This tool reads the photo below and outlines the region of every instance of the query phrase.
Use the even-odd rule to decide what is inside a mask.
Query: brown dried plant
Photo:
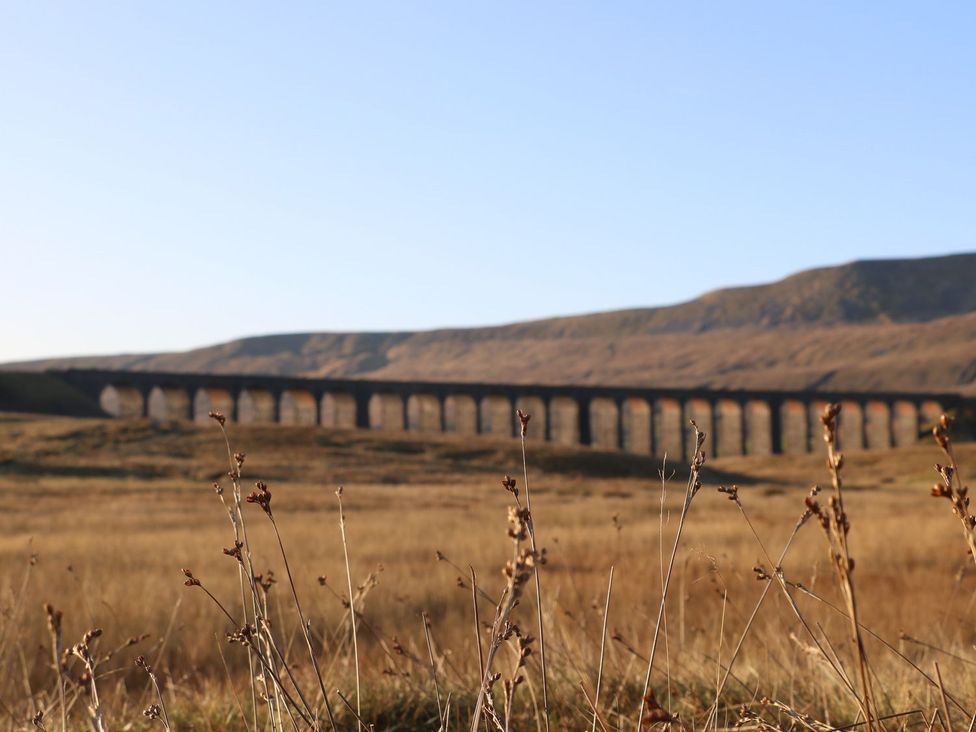
[[[330,723],[333,729],[337,728],[321,670],[318,661],[318,657],[313,645],[308,623],[299,596],[281,534],[271,508],[271,493],[265,483],[258,481],[255,490],[246,498],[247,502],[259,505],[270,520],[286,572],[289,586],[291,590],[295,608],[298,614],[302,632],[314,674],[318,684]],[[287,669],[288,665],[282,656],[281,662]],[[267,594],[269,588],[265,587],[263,591]],[[317,714],[313,712],[313,717],[317,718]],[[315,726],[318,727],[317,720]]]
[[[268,610],[268,592],[273,581],[268,573],[260,575],[255,572],[242,502],[251,503],[260,507],[271,523],[285,567],[307,649],[332,731],[337,732],[337,726],[294,581],[281,535],[271,507],[272,493],[265,483],[258,481],[250,494],[242,501],[241,477],[246,453],[232,451],[226,428],[226,419],[218,412],[211,412],[210,417],[219,425],[224,441],[230,467],[228,472],[232,485],[232,502],[228,505],[219,482],[214,484],[215,491],[227,510],[234,532],[234,547],[223,552],[237,560],[241,587],[241,601],[245,621],[239,625],[231,613],[187,570],[187,586],[200,586],[212,599],[231,623],[234,630],[227,635],[228,641],[241,644],[247,648],[251,680],[254,730],[258,728],[257,711],[257,688],[263,687],[262,699],[267,703],[269,720],[273,730],[284,729],[286,713],[292,726],[297,724],[295,714],[311,728],[320,729],[316,706],[310,703],[274,633]],[[295,695],[287,688],[281,677],[283,670]]]
[[[99,698],[96,681],[96,670],[97,664],[96,657],[92,651],[92,643],[102,635],[102,629],[94,628],[85,633],[81,641],[67,650],[69,654],[81,660],[84,668],[84,674],[82,678],[83,685],[87,687],[90,698],[90,703],[88,707],[90,725],[94,732],[106,732],[106,724]]]
[[[512,716],[516,690],[525,680],[523,670],[532,651],[531,646],[534,640],[530,635],[524,635],[516,624],[511,624],[506,630],[506,639],[509,643],[514,657],[513,665],[508,677],[504,680],[505,702],[504,728],[506,732],[511,728]]]
[[[153,704],[144,711],[144,716],[150,719],[159,719],[167,731],[171,730],[171,726],[163,695],[156,676],[151,666],[146,660],[144,656],[140,655],[135,662],[136,666],[144,670],[148,676],[157,695],[158,704]]]
[[[592,705],[593,711],[593,719],[591,732],[596,732],[596,727],[600,718],[599,711],[600,697],[604,671],[607,632],[610,604],[613,587],[614,566],[610,565],[608,585],[606,599],[603,611],[603,617],[597,677]]]
[[[934,485],[931,492],[932,497],[942,497],[949,500],[954,515],[960,520],[969,553],[976,562],[976,517],[971,513],[967,486],[963,483],[954,454],[950,433],[952,422],[951,418],[943,414],[933,429],[933,437],[948,459],[948,465],[936,464],[935,468],[942,482]]]
[[[56,610],[51,604],[45,604],[44,608],[46,613],[48,630],[51,640],[51,645],[54,669],[57,675],[57,683],[62,726],[62,730],[67,730],[67,708],[65,695],[64,672],[62,659],[64,651],[63,645],[62,624],[63,615],[61,610]]]
[[[507,729],[506,724],[498,716],[493,703],[492,690],[494,685],[501,677],[500,673],[493,671],[494,660],[503,643],[515,633],[512,615],[524,592],[526,584],[539,563],[544,561],[543,554],[523,545],[530,537],[529,527],[530,513],[528,507],[522,507],[514,490],[514,482],[506,476],[506,489],[515,496],[516,506],[509,506],[507,534],[512,544],[512,558],[507,562],[503,572],[506,582],[495,610],[495,616],[491,627],[488,647],[484,661],[484,670],[480,682],[473,715],[469,728],[470,732],[477,732],[483,713],[496,730],[503,732]],[[506,711],[506,720],[511,716]]]
[[[678,524],[666,573],[665,573],[660,602],[652,640],[637,718],[637,732],[641,732],[645,727],[645,708],[653,698],[653,692],[650,688],[650,681],[659,640],[674,565],[684,526],[693,500],[701,488],[701,469],[705,462],[704,446],[706,434],[700,430],[694,420],[689,421],[695,433],[695,450],[690,462],[688,479]]]
[[[827,540],[829,556],[838,578],[841,591],[845,602],[850,625],[850,632],[856,655],[861,687],[859,702],[868,732],[875,732],[876,716],[872,679],[861,631],[853,577],[854,561],[849,552],[848,539],[850,524],[844,507],[842,471],[844,463],[843,454],[837,449],[838,437],[838,417],[841,412],[841,405],[834,403],[826,406],[822,415],[823,435],[827,448],[827,466],[832,478],[833,492],[829,499],[827,509],[822,508],[817,498],[811,495],[806,498],[806,507],[819,523]]]
[[[771,587],[774,577],[782,584],[782,566],[799,532],[813,514],[808,510],[804,511],[791,532],[774,565],[762,541],[742,503],[737,486],[720,486],[717,490],[735,504],[757,542],[766,559],[772,566],[772,576],[761,567],[753,568],[758,578],[766,583],[749,616],[729,659],[726,663],[725,671],[716,689],[715,702],[710,708],[704,726],[706,730],[718,711],[719,699],[732,673],[733,668],[745,641],[750,632]]]
[[[546,647],[543,600],[539,567],[535,568],[534,577],[537,611],[537,630],[539,637],[540,659],[542,679],[543,704],[545,731],[549,732],[550,726],[550,708],[548,682],[548,669],[546,657]],[[526,438],[531,415],[517,408],[516,413],[519,422],[520,442],[523,471],[523,481],[525,492],[526,507],[528,511],[528,528],[531,548],[534,553],[539,553],[537,542],[535,524],[535,515],[532,509],[527,467],[526,450]]]
[[[339,485],[335,493],[338,501],[339,511],[339,524],[342,541],[347,581],[347,586],[349,594],[351,631],[354,656],[356,688],[356,715],[362,725],[361,714],[361,692],[360,669],[358,646],[358,638],[356,620],[356,611],[352,586],[352,581],[349,560],[348,544],[345,529],[346,525],[342,502],[343,486]]]

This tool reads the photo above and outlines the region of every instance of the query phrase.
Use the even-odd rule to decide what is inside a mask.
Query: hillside
[[[802,272],[772,284],[718,290],[681,304],[549,319],[494,327],[394,333],[313,333],[253,337],[180,353],[47,360],[6,366],[19,369],[76,366],[179,371],[241,372],[398,379],[475,380],[738,387],[888,389],[974,389],[976,373],[976,253],[922,259],[865,261]]]
[[[104,413],[96,402],[63,381],[48,374],[37,373],[0,372],[0,412],[25,412],[83,417],[103,416]]]

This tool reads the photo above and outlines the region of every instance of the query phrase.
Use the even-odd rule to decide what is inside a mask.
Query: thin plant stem
[[[256,646],[254,651],[265,672],[269,674],[277,686],[306,722],[312,725],[312,709],[303,696],[301,688],[292,675],[290,667],[283,661],[283,665],[305,708],[308,712],[308,715],[298,706],[286,691],[274,666]],[[227,618],[232,628],[236,629],[240,627],[236,621],[213,594],[201,583],[190,575],[190,581],[204,591],[223,613]],[[271,644],[271,648],[282,658],[276,644]]]
[[[824,436],[827,447],[827,460],[833,487],[829,517],[825,524],[832,545],[831,549],[843,596],[847,605],[852,639],[857,656],[863,697],[863,705],[868,732],[874,732],[873,692],[866,652],[859,626],[855,589],[852,577],[853,566],[848,547],[848,537],[849,525],[844,507],[842,474],[843,456],[836,450],[836,419],[842,408],[836,404],[828,406],[822,418],[824,426]]]
[[[585,683],[581,680],[579,683],[581,693],[583,694],[584,699],[594,714],[595,722],[598,721],[603,732],[609,732],[609,729],[606,723],[600,715],[594,700],[591,700],[586,690]]]
[[[233,488],[234,510],[227,506],[218,483],[218,494],[222,503],[228,512],[229,518],[234,532],[235,546],[240,543],[244,546],[250,564],[250,550],[245,534],[243,543],[241,540],[241,531],[244,526],[243,512],[241,510],[241,473],[243,466],[243,452],[239,460],[235,458],[227,431],[222,421],[217,420],[225,444]],[[258,726],[257,683],[254,671],[252,648],[247,646],[250,692],[251,690],[253,732],[258,732]],[[243,562],[239,564],[238,571],[242,609],[245,625],[248,621],[245,587],[245,570]],[[254,604],[253,591],[253,569],[249,569],[250,581],[252,592],[252,612],[256,609]],[[257,619],[255,614],[255,624],[257,627]]]
[[[339,508],[339,521],[344,557],[350,606],[351,631],[354,655],[356,690],[356,708],[357,716],[361,715],[361,695],[360,666],[358,650],[356,615],[353,592],[347,540],[345,528],[345,515],[343,510],[342,497],[343,489],[340,485],[336,492]]]
[[[599,714],[598,711],[604,668],[605,654],[609,609],[613,585],[614,567],[612,564],[609,571],[608,587],[604,611],[601,638],[600,655],[597,678],[592,706],[594,713],[591,732],[596,732],[596,728]]]
[[[424,633],[429,657],[432,681],[434,688],[436,701],[438,709],[438,720],[443,719],[443,713],[437,677],[436,667],[430,635],[429,620],[426,612],[422,612],[422,621],[424,629]]]
[[[534,573],[534,581],[537,605],[537,620],[542,678],[543,706],[545,728],[546,732],[550,730],[550,707],[548,693],[548,670],[546,658],[546,646],[544,625],[543,597],[541,587],[540,568],[537,564]],[[535,517],[531,504],[531,496],[527,471],[526,448],[526,436],[528,417],[518,410],[517,415],[521,423],[520,438],[523,469],[523,481],[525,492],[526,507],[529,513],[528,528],[531,549],[534,553],[538,553],[535,526]]]
[[[241,717],[241,720],[245,729],[248,727],[248,720],[239,696],[236,689],[233,685],[233,681],[218,636],[214,634],[215,645],[223,667],[228,684],[232,691]]]
[[[476,573],[473,567],[469,566],[471,580],[472,594],[472,598],[476,636],[479,659],[479,672],[482,677],[484,676],[484,656],[480,630],[480,619],[478,599],[478,590]]]
[[[471,581],[474,622],[479,661],[479,678],[484,680],[485,674],[485,664],[483,647],[480,628],[480,616],[478,598],[479,590],[477,582],[477,577],[473,566],[469,565]],[[485,730],[488,731],[488,720],[484,719]]]
[[[700,469],[704,461],[704,454],[702,450],[705,434],[699,431],[696,425],[692,422],[696,435],[696,451],[690,465],[690,471],[679,521],[666,574],[649,657],[637,719],[637,732],[641,732],[642,720],[657,648],[660,630],[676,556],[686,519],[693,499],[700,488]]]
[[[724,689],[735,662],[759,612],[772,585],[772,578],[770,578],[757,601],[730,657],[723,677],[717,687],[715,703],[710,710],[704,728],[707,729],[709,724],[717,713],[719,697]],[[782,550],[776,564],[770,569],[774,573],[778,572],[784,561],[795,538],[807,520],[802,520],[797,522]],[[730,495],[755,536],[765,555],[765,548],[743,507],[736,491]],[[767,554],[767,561],[771,561]]]
[[[368,732],[372,728],[363,721],[357,710],[352,707],[348,700],[339,689],[335,690],[340,699],[354,716],[361,727]]]
[[[934,661],[934,667],[940,693],[941,700],[943,707],[943,712],[946,720],[947,732],[954,732],[951,716],[949,710],[945,689],[943,683],[940,669],[938,663]]]
[[[57,675],[58,694],[61,716],[62,732],[67,732],[67,710],[65,694],[64,674],[61,662],[63,648],[62,623],[62,613],[48,604],[45,608],[48,618],[48,625],[51,637],[51,643],[53,667]]]
[[[719,625],[719,630],[715,661],[716,665],[716,687],[715,700],[712,709],[715,710],[714,714],[710,711],[709,720],[714,716],[717,728],[717,711],[722,689],[722,685],[718,678],[722,671],[721,655],[721,651],[723,643],[726,614],[728,603],[728,591],[726,587],[723,593],[723,598],[721,618]],[[726,679],[731,670],[731,658],[730,663],[726,670]],[[707,732],[709,726],[708,721],[702,728]],[[750,625],[755,616],[754,612],[747,625]]]
[[[920,675],[933,687],[938,687],[938,682],[908,657],[880,635],[869,627],[861,623],[862,630],[879,642],[886,648],[916,671]],[[789,581],[784,576],[783,580],[786,585],[801,592],[824,605],[830,609],[846,618],[846,612],[841,608],[800,583]],[[947,691],[946,693],[949,700],[962,713],[968,715],[969,713],[955,697]]]
[[[521,547],[521,543],[529,534],[526,515],[528,510],[513,510],[510,506],[508,535],[512,540],[512,557],[504,573],[507,580],[495,610],[495,615],[491,629],[491,638],[485,660],[484,672],[481,678],[473,715],[469,727],[469,732],[477,732],[479,722],[483,711],[491,718],[493,724],[500,729],[504,729],[497,719],[489,692],[489,678],[495,657],[505,638],[505,630],[508,626],[512,613],[522,594],[524,584],[533,570],[537,569],[535,552],[524,552]],[[517,494],[512,491],[517,503]]]
[[[273,515],[269,512],[273,529],[278,542],[286,573],[300,619],[302,631],[317,680],[319,684],[330,722],[334,731],[336,727],[333,713],[322,675],[312,643],[307,622],[302,608],[280,533]],[[288,665],[282,658],[282,663],[286,666]]]
[[[843,668],[839,666],[827,651],[803,615],[790,592],[789,587],[781,571],[773,571],[773,577],[782,590],[789,606],[812,642],[820,652],[823,658],[836,674],[853,698],[858,707],[863,710],[862,702],[849,678]],[[766,560],[771,566],[775,566],[763,542],[756,531],[749,517],[740,504],[739,508]],[[799,518],[793,529],[793,537],[800,529],[813,515],[808,507]],[[811,497],[820,489],[815,487],[811,492]]]
[[[150,666],[143,664],[143,667],[146,671],[156,692],[157,697],[162,715],[161,721],[167,731],[171,730],[171,726],[168,713],[161,689],[160,689],[156,675]]]
[[[231,448],[223,415],[212,411],[209,416],[218,424],[223,436],[230,466],[229,472],[233,487],[234,509],[228,511],[235,533],[235,546],[239,551],[239,576],[243,581],[243,572],[240,567],[246,560],[248,585],[250,591],[253,615],[257,632],[257,645],[247,644],[249,656],[249,668],[251,676],[252,698],[256,701],[256,681],[250,656],[252,648],[264,667],[266,688],[268,675],[275,682],[272,686],[273,702],[272,696],[268,694],[269,721],[275,730],[275,707],[285,709],[296,729],[297,725],[289,705],[293,706],[309,725],[317,715],[308,702],[276,644],[267,619],[267,608],[263,610],[258,595],[245,517],[241,503],[241,472],[244,460],[244,453],[234,454]],[[308,715],[300,709],[281,684],[274,662],[275,654],[279,657]],[[245,628],[248,620],[246,599],[242,588],[242,600]],[[326,706],[335,731],[335,727],[328,698],[324,694]],[[287,569],[288,565],[281,539],[279,534],[278,541]],[[278,534],[269,505],[265,510]],[[321,682],[321,677],[313,654],[312,661]],[[217,484],[217,492],[226,508],[222,492]],[[287,704],[281,705],[281,695],[286,698]],[[255,730],[257,723],[257,713],[255,708],[254,713]],[[260,648],[263,643],[268,653],[262,653]],[[302,610],[295,595],[300,615]],[[224,609],[225,614],[233,621],[229,613]],[[290,583],[294,593],[294,582]]]

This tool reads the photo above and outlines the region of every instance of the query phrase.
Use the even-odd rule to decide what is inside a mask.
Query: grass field
[[[61,728],[59,694],[43,602],[63,611],[64,643],[70,647],[91,627],[102,628],[98,656],[148,632],[149,636],[98,664],[97,683],[108,728],[158,726],[141,713],[154,700],[135,656],[144,655],[154,666],[175,729],[241,729],[252,716],[247,653],[224,638],[230,623],[200,588],[183,586],[186,567],[234,614],[242,608],[236,561],[222,553],[235,539],[213,481],[230,488],[226,450],[217,425],[89,420],[0,414],[0,718],[17,730],[41,709],[47,730]],[[505,515],[512,497],[500,484],[506,472],[524,482],[518,441],[228,425],[234,449],[247,452],[242,482],[266,481],[319,662],[343,729],[355,727],[335,688],[354,704],[356,677],[336,487],[342,483],[349,557],[357,613],[363,719],[381,729],[438,729],[439,707],[451,707],[448,729],[467,729],[480,683],[469,566],[481,588],[480,620],[490,625],[505,580],[500,571],[513,552]],[[801,583],[822,599],[794,587],[795,612],[778,582],[758,581],[754,566],[770,571],[802,512],[811,485],[831,483],[823,455],[730,458],[706,462],[677,552],[652,679],[657,702],[685,728],[734,726],[745,703],[765,721],[748,718],[747,727],[775,724],[811,729],[859,722],[854,679],[857,663],[846,615],[843,598],[817,521],[804,524],[782,565],[785,580]],[[541,571],[553,729],[590,729],[594,696],[610,566],[614,566],[598,726],[633,730],[688,469],[658,460],[528,443],[528,470],[538,542],[548,553]],[[914,712],[885,722],[888,729],[935,725],[966,730],[976,705],[973,563],[948,502],[929,497],[941,453],[931,439],[907,450],[848,454],[843,471],[858,607],[879,715]],[[275,536],[258,506],[245,505],[256,572],[274,571],[268,606],[284,655],[300,682],[313,674]],[[541,729],[541,672],[537,639],[512,706],[512,729]],[[69,725],[87,725],[86,688],[68,679]],[[536,635],[535,590],[529,587],[513,616],[524,632]],[[749,628],[717,703],[715,693],[745,628]],[[734,483],[755,535],[736,504],[716,488]],[[516,661],[505,644],[496,666],[505,679]],[[976,449],[963,444],[958,451],[960,465],[976,465]],[[766,586],[769,591],[752,624],[748,620]],[[429,616],[430,650],[421,614]],[[935,681],[937,662],[947,701]],[[795,711],[820,721],[796,720]]]

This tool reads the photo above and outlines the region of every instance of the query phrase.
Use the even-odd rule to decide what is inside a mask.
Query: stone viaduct
[[[229,420],[242,423],[272,423],[417,432],[448,432],[512,437],[517,434],[516,407],[532,415],[528,437],[568,445],[588,445],[601,450],[621,450],[639,454],[687,456],[691,440],[689,420],[694,419],[709,436],[709,453],[716,456],[804,453],[820,449],[819,416],[828,400],[843,403],[839,432],[842,450],[853,450],[910,445],[945,411],[964,402],[959,394],[720,390],[465,383],[375,381],[251,375],[233,375],[73,369],[49,372],[98,401],[105,412],[115,416],[205,420],[212,409],[224,413]]]

